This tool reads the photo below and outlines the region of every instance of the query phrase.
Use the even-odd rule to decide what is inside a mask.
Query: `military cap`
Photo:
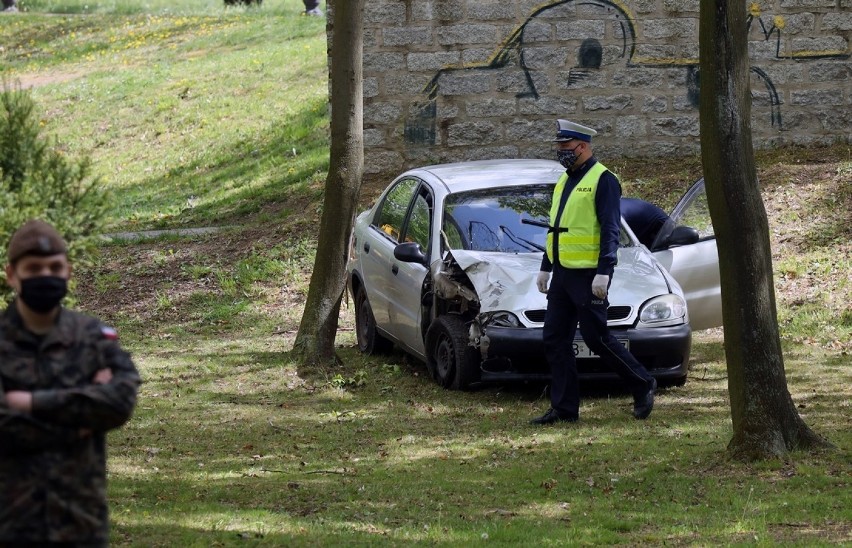
[[[68,253],[66,243],[58,231],[52,225],[40,220],[30,220],[17,229],[10,239],[7,252],[7,259],[10,264],[27,255],[46,256]]]
[[[591,142],[592,136],[596,135],[597,131],[591,128],[576,123],[561,119],[557,119],[557,135],[553,142],[564,142],[576,139],[586,142]]]

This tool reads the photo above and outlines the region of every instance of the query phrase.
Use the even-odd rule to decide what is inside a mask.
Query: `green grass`
[[[99,172],[115,192],[113,227],[155,227],[216,225],[236,222],[245,216],[322,183],[327,165],[327,82],[322,19],[298,16],[300,2],[290,0],[259,9],[226,9],[214,14],[161,15],[111,13],[66,17],[28,13],[6,18],[11,24],[0,27],[2,74],[9,80],[40,84],[32,93],[43,108],[45,129],[55,135],[70,154],[91,154]]]
[[[723,342],[718,331],[699,334],[694,341],[691,377],[684,387],[662,390],[649,421],[632,420],[628,393],[586,386],[578,425],[538,429],[525,422],[548,407],[540,385],[494,386],[467,393],[445,391],[426,378],[425,368],[399,353],[367,358],[354,349],[352,302],[344,302],[337,342],[342,365],[318,371],[302,371],[289,355],[307,292],[328,157],[324,22],[299,16],[301,1],[265,2],[262,9],[222,9],[218,2],[199,0],[131,2],[23,1],[28,12],[1,18],[0,74],[29,82],[44,111],[44,122],[69,154],[89,153],[114,192],[112,227],[117,231],[162,227],[222,226],[218,233],[105,242],[93,267],[78,272],[78,303],[116,326],[145,379],[135,416],[126,427],[110,434],[109,489],[114,546],[537,545],[831,545],[852,542],[849,406],[852,399],[849,195],[852,155],[848,146],[763,152],[757,155],[773,236],[781,334],[790,393],[807,423],[838,446],[837,450],[753,464],[728,461],[724,453],[731,431]],[[624,178],[625,193],[649,198],[669,208],[701,171],[698,158],[636,162],[614,158],[607,162]]]

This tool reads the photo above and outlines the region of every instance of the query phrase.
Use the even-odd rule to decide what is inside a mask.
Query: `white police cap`
[[[576,123],[561,119],[557,119],[557,135],[553,142],[563,142],[575,139],[581,140],[587,142],[591,141],[592,136],[596,135],[597,131],[593,129]]]

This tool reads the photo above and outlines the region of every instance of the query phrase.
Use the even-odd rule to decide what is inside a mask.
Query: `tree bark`
[[[294,345],[294,351],[306,365],[330,362],[335,359],[334,344],[342,295],[345,288],[345,268],[347,259],[349,238],[354,222],[363,171],[363,147],[362,56],[363,46],[362,27],[364,0],[345,0],[327,4],[333,30],[330,46],[331,124],[330,166],[325,186],[325,196],[319,234],[318,245],[305,308]]]
[[[733,433],[728,449],[734,457],[749,460],[780,456],[792,450],[826,446],[827,442],[814,433],[799,416],[787,386],[777,320],[768,223],[757,180],[751,136],[750,66],[748,56],[746,11],[741,0],[702,0],[700,10],[700,129],[702,160],[710,210],[718,244],[721,279],[725,346]]]

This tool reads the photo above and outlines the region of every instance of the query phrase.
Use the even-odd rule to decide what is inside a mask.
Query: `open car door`
[[[670,219],[659,232],[652,247],[652,251],[657,259],[681,285],[687,302],[690,324],[693,330],[722,326],[722,313],[719,265],[716,241],[708,206],[703,177],[689,189],[671,213]]]

